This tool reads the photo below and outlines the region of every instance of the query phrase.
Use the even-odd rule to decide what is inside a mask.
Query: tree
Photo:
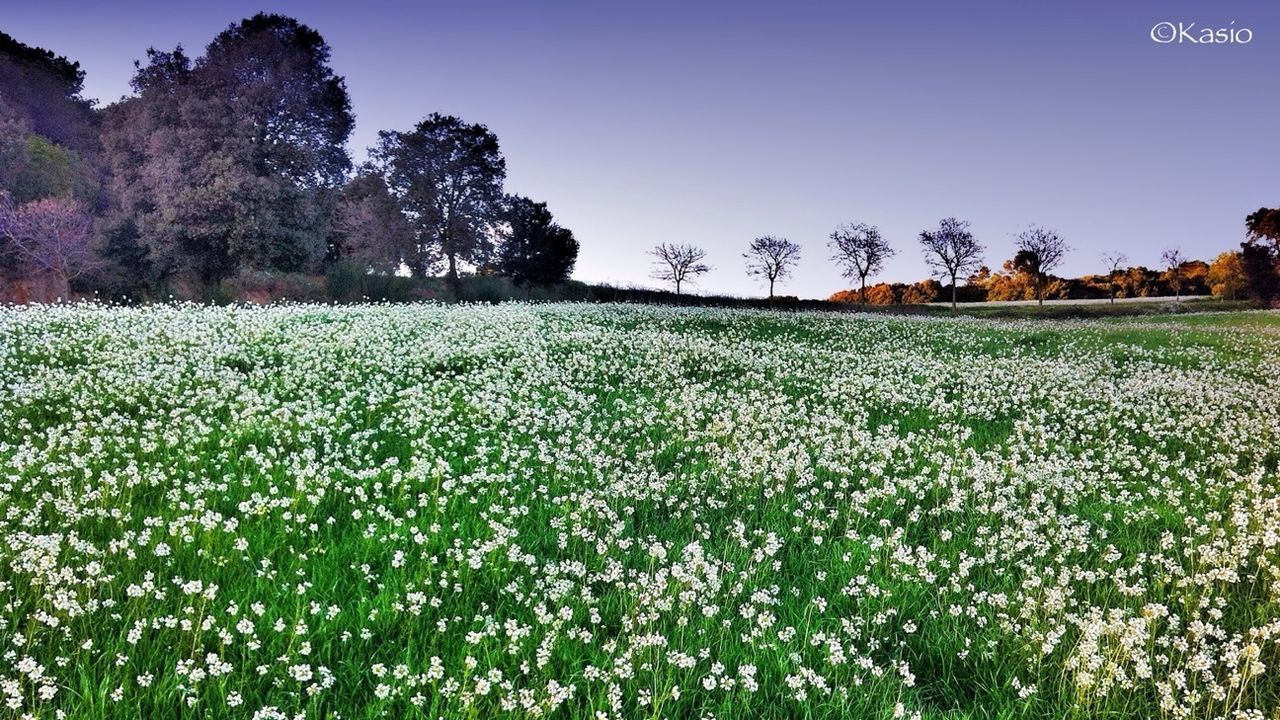
[[[351,179],[343,188],[335,210],[334,223],[334,243],[330,253],[334,260],[350,262],[370,271],[394,274],[413,251],[413,235],[412,228],[379,175],[363,171]]]
[[[704,262],[706,255],[705,250],[688,244],[679,244],[661,243],[648,253],[655,258],[654,268],[651,277],[658,280],[673,283],[676,295],[680,296],[682,285],[686,281],[692,282],[698,277],[708,272],[713,268]]]
[[[781,237],[767,235],[754,239],[750,244],[748,250],[743,256],[747,261],[747,275],[767,280],[769,287],[769,299],[773,300],[775,282],[788,277],[801,256],[801,249],[799,245]]]
[[[1248,285],[1241,252],[1228,252],[1220,253],[1210,266],[1208,272],[1207,279],[1212,293],[1219,297],[1233,300],[1246,291]]]
[[[1280,249],[1280,208],[1261,208],[1246,217],[1247,238],[1252,241],[1269,241],[1274,249]]]
[[[1263,307],[1269,307],[1280,295],[1280,209],[1260,208],[1246,218],[1246,240],[1241,246],[1242,263],[1247,281],[1248,291],[1254,302]]]
[[[923,231],[920,235],[920,241],[926,262],[936,277],[949,279],[952,293],[951,302],[953,311],[957,308],[957,278],[963,273],[971,272],[980,266],[985,247],[976,240],[969,229],[970,223],[951,217],[941,220],[937,231]]]
[[[333,206],[351,163],[345,146],[354,123],[344,82],[329,66],[330,50],[319,33],[291,18],[261,13],[228,27],[209,44],[204,55],[193,62],[180,47],[171,52],[148,51],[147,64],[139,64],[133,82],[136,95],[106,109],[102,139],[123,213],[133,218],[162,275],[192,271],[210,282],[244,269],[302,270],[321,261],[328,247]]]
[[[382,131],[371,155],[390,189],[414,224],[418,252],[412,265],[415,272],[429,275],[442,256],[447,264],[447,276],[457,295],[460,291],[458,261],[479,265],[490,261],[494,248],[492,228],[500,220],[506,167],[496,136],[483,125],[466,123],[456,117],[433,113],[407,132]]]
[[[913,284],[907,287],[902,294],[901,301],[905,304],[925,304],[933,302],[939,296],[941,288],[938,282],[932,279],[926,279]]]
[[[1044,299],[1043,287],[1046,276],[1060,264],[1069,248],[1063,237],[1053,230],[1038,226],[1031,226],[1017,235],[1017,252],[1014,259],[1014,267],[1033,276],[1035,294],[1038,304],[1042,306]]]
[[[883,237],[876,226],[862,223],[840,225],[830,235],[830,246],[833,253],[832,259],[841,266],[843,276],[850,279],[857,277],[860,282],[861,303],[866,303],[866,281],[869,276],[877,274],[882,271],[885,262],[896,252]]]
[[[1102,258],[1107,267],[1108,290],[1110,303],[1114,304],[1116,297],[1117,279],[1122,273],[1121,267],[1128,262],[1129,258],[1126,254],[1119,252],[1103,254]]]
[[[546,204],[525,197],[513,195],[507,197],[502,217],[504,222],[503,238],[496,265],[499,272],[511,278],[518,286],[549,285],[566,281],[571,274],[579,251],[579,245],[572,232],[556,223]]]
[[[51,277],[57,281],[59,297],[67,297],[70,281],[96,268],[100,262],[92,247],[92,220],[82,204],[76,201],[62,198],[46,198],[15,206],[7,196],[0,195],[0,239],[3,243],[3,254],[12,259],[4,264],[16,268],[18,276],[29,278]]]
[[[92,101],[82,96],[84,73],[79,64],[44,49],[26,45],[0,31],[0,119],[11,121],[57,145],[83,155],[92,154],[97,146],[97,120]]]
[[[1180,248],[1171,248],[1164,251],[1160,257],[1166,268],[1165,278],[1175,292],[1175,298],[1179,301],[1183,282],[1183,265],[1187,260]]]

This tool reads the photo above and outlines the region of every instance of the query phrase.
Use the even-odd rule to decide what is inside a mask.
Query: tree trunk
[[[1042,286],[1042,281],[1038,274],[1037,276],[1036,283],[1036,293],[1039,307],[1042,307],[1044,302]]]
[[[866,302],[866,277],[864,274],[861,279],[860,302],[863,310],[865,310]]]
[[[675,293],[678,298],[681,294],[681,280],[676,278],[675,283]]]
[[[457,269],[456,256],[454,252],[447,255],[448,261],[448,269],[447,274],[448,282],[452,290],[455,300],[461,300],[461,284]]]
[[[769,294],[769,300],[771,305],[774,297],[774,289],[775,279],[770,277]]]
[[[953,312],[957,310],[957,280],[956,275],[953,274],[951,277],[952,281],[952,303],[951,303]]]

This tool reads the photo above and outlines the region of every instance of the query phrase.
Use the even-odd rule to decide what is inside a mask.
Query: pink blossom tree
[[[46,198],[15,206],[8,197],[0,197],[0,246],[9,257],[19,279],[28,280],[51,278],[57,283],[60,296],[66,296],[70,281],[96,268],[100,261],[92,246],[92,219],[81,203],[66,198]]]

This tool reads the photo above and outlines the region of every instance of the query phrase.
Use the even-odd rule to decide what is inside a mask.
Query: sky
[[[1070,276],[1102,271],[1101,254],[1121,250],[1135,263],[1156,267],[1166,247],[1205,259],[1238,246],[1248,212],[1280,203],[1277,120],[1280,116],[1280,2],[953,2],[604,2],[321,2],[302,0],[200,3],[129,0],[111,2],[14,2],[0,14],[0,30],[78,61],[87,72],[86,95],[106,104],[128,94],[134,63],[149,48],[183,46],[196,55],[225,26],[261,10],[291,15],[321,32],[332,48],[332,67],[346,79],[357,121],[349,147],[358,162],[382,129],[407,129],[433,111],[488,125],[499,138],[508,164],[508,190],[542,200],[582,244],[575,279],[655,287],[648,250],[661,241],[705,247],[712,270],[695,288],[705,293],[761,294],[762,285],[746,275],[742,254],[752,237],[784,235],[803,247],[801,264],[777,292],[819,298],[851,285],[831,260],[827,236],[841,222],[875,223],[898,252],[877,280],[911,282],[927,277],[917,235],[948,215],[970,220],[993,269],[1012,256],[1016,233],[1034,222],[1058,230],[1073,248],[1058,273]],[[1193,39],[1205,29],[1225,28],[1236,43],[1193,43],[1169,31],[1180,23]]]

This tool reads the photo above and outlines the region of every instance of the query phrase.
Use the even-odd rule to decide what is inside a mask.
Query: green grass
[[[1280,710],[1278,561],[1280,349],[1276,313],[1232,312],[1080,320],[880,317],[623,306],[384,306],[247,308],[66,306],[0,309],[0,664],[0,687],[15,717],[442,717],[895,718],[1166,717],[1205,717]],[[1251,641],[1266,669],[1251,675]]]

